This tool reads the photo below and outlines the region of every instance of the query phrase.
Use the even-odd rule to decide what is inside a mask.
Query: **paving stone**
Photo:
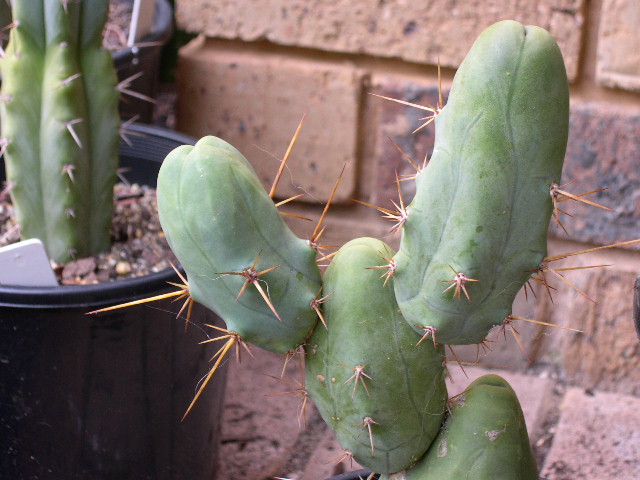
[[[347,460],[339,461],[344,452],[344,450],[338,442],[333,431],[327,428],[325,435],[322,437],[313,453],[309,459],[305,471],[295,480],[323,480],[342,473],[357,470],[363,468],[355,461],[351,462]]]
[[[302,431],[298,423],[299,399],[293,395],[283,395],[278,393],[295,390],[295,385],[286,382],[295,382],[299,380],[299,374],[293,366],[289,366],[285,382],[270,377],[280,377],[284,362],[283,357],[254,347],[252,350],[254,358],[244,355],[240,364],[230,359],[222,429],[222,443],[219,458],[219,468],[216,475],[217,480],[229,479],[260,480],[280,473],[289,457],[294,454],[298,438]]]
[[[537,0],[524,2],[516,0],[501,1],[469,0],[462,2],[443,0],[410,3],[405,0],[372,2],[368,0],[339,0],[331,2],[302,3],[295,0],[263,0],[248,2],[240,2],[229,0],[176,0],[176,18],[180,28],[214,37],[252,41],[266,39],[273,43],[340,52],[399,58],[412,62],[435,65],[440,60],[443,66],[457,67],[468,51],[473,41],[482,30],[496,21],[511,18],[526,24],[535,24],[548,29],[557,38],[564,55],[570,77],[576,77],[584,25],[584,0]]]
[[[360,101],[364,73],[347,62],[335,63],[322,60],[313,60],[254,50],[234,48],[200,38],[180,50],[179,65],[178,129],[195,136],[216,135],[231,143],[249,159],[266,188],[270,188],[277,171],[299,123],[306,113],[305,121],[277,190],[277,198],[285,198],[304,193],[303,201],[323,203],[327,201],[343,167],[345,171],[335,198],[336,203],[352,198],[356,186],[359,116]]]
[[[550,410],[557,401],[553,392],[554,382],[548,378],[522,374],[503,370],[497,370],[471,366],[465,366],[463,370],[450,361],[449,368],[450,377],[447,382],[449,397],[459,394],[467,388],[470,383],[481,376],[488,374],[496,374],[502,376],[511,386],[518,396],[525,418],[530,440],[533,444],[542,433],[541,429]]]
[[[640,51],[638,47],[640,43],[640,31],[637,27],[640,22],[640,4],[636,2],[630,2],[626,0],[604,0],[601,9],[601,17],[598,35],[596,81],[602,85],[640,92]]]
[[[550,451],[540,475],[548,480],[635,480],[640,478],[640,398],[602,392],[588,393],[572,387],[566,394],[561,406],[561,415]]]

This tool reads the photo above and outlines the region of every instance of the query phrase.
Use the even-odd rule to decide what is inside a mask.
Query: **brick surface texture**
[[[640,399],[622,395],[599,392],[588,394],[578,389],[570,389],[565,396],[561,409],[561,416],[551,448],[540,475],[548,480],[635,480],[640,478],[640,417],[637,413],[640,408]]]
[[[597,81],[602,85],[621,88],[633,91],[640,92],[640,36],[640,31],[637,27],[640,22],[640,3],[626,0],[603,0],[602,17],[598,37]]]
[[[561,362],[568,382],[591,389],[598,389],[636,395],[640,395],[640,348],[632,320],[633,288],[637,273],[621,271],[618,267],[606,267],[562,272],[567,280],[595,301],[587,299],[575,289],[557,279],[548,279],[554,288],[552,305],[544,295],[540,300],[548,303],[548,315],[545,321],[584,331],[580,334],[551,328],[545,337],[544,354],[540,360]],[[581,267],[605,263],[585,256],[571,257],[552,268]]]
[[[640,171],[637,166],[640,155],[640,110],[615,108],[599,102],[577,103],[572,108],[570,122],[570,132],[562,183],[571,183],[565,187],[570,192],[578,194],[604,188],[608,190],[586,197],[613,209],[609,211],[591,206],[580,206],[573,202],[564,202],[561,208],[576,216],[572,218],[563,216],[570,234],[568,238],[560,228],[551,229],[551,233],[557,236],[574,240],[604,245],[630,240],[639,236],[640,212]]]
[[[422,119],[431,113],[414,107],[407,106],[375,96],[369,96],[366,101],[370,104],[368,119],[373,120],[371,129],[372,167],[376,174],[374,186],[368,201],[387,208],[392,208],[391,200],[398,202],[398,193],[396,183],[396,172],[401,179],[417,173],[412,163],[422,168],[426,157],[432,153],[435,137],[433,124],[412,133],[426,122]],[[370,92],[374,94],[418,105],[438,105],[438,84],[426,83],[422,84],[408,83],[391,76],[374,79]],[[415,193],[415,182],[405,181],[401,183],[403,198],[409,202]]]
[[[221,450],[219,456],[219,467],[215,477],[219,480],[226,479],[261,480],[280,473],[284,467],[287,459],[296,450],[297,441],[303,430],[298,423],[300,400],[295,394],[282,394],[282,392],[296,391],[295,384],[300,381],[299,375],[295,368],[290,368],[283,380],[277,379],[281,374],[285,358],[253,347],[253,359],[243,352],[242,362],[238,363],[231,359],[228,372],[227,391],[225,402]],[[307,414],[311,416],[311,411],[314,407],[309,404]]]
[[[240,150],[251,162],[266,187],[270,187],[291,140],[302,117],[307,114],[303,127],[277,191],[279,199],[305,193],[304,201],[326,202],[342,169],[346,165],[345,172],[335,199],[339,202],[350,198],[355,188],[356,158],[358,143],[359,106],[362,89],[363,73],[348,63],[336,63],[304,60],[262,52],[250,52],[234,49],[227,50],[214,43],[197,40],[180,52],[180,85],[178,105],[178,129],[198,137],[209,135],[220,136]]]
[[[549,30],[557,39],[565,56],[570,77],[574,78],[577,72],[584,18],[584,0],[514,0],[502,1],[470,0],[462,2],[447,0],[435,0],[428,2],[410,2],[406,0],[375,2],[364,0],[348,0],[305,2],[290,0],[257,0],[252,2],[227,0],[178,0],[176,14],[179,28],[213,37],[251,41],[266,39],[276,44],[297,46],[329,51],[397,58],[416,63],[436,64],[439,57],[443,66],[457,67],[465,56],[475,37],[487,26],[502,19],[509,18],[528,24],[536,24]]]

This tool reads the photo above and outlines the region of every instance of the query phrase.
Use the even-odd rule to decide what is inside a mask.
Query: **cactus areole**
[[[108,0],[84,0],[78,3],[56,0],[13,1],[12,11],[14,22],[5,54],[0,63],[2,78],[1,126],[8,184],[23,238],[41,238],[51,258],[59,262],[106,250],[110,242],[109,232],[113,207],[113,190],[118,162],[119,128],[117,78],[111,54],[102,47],[102,30],[107,18]]]
[[[469,344],[481,342],[493,326],[501,324],[510,313],[515,296],[546,255],[546,237],[552,211],[552,202],[549,191],[552,183],[559,183],[568,136],[569,93],[563,58],[556,43],[549,33],[539,27],[525,26],[513,21],[502,21],[488,28],[479,37],[456,73],[447,104],[437,116],[435,147],[430,163],[416,178],[416,197],[409,206],[400,248],[396,256],[397,268],[394,284],[398,303],[406,320],[419,332],[424,327],[434,327],[438,342],[449,344]]]

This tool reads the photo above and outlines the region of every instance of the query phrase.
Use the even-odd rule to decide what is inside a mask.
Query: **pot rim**
[[[54,287],[28,287],[0,285],[0,306],[5,307],[30,308],[77,308],[98,307],[110,304],[116,304],[157,293],[168,288],[167,282],[176,280],[177,276],[171,268],[139,277],[96,284],[82,285],[61,285]],[[131,137],[131,146],[123,141],[120,148],[120,156],[136,157],[136,148],[141,147],[140,158],[161,164],[167,154],[177,146],[187,144],[195,144],[196,138],[165,128],[144,124],[130,124],[126,129],[138,135]]]

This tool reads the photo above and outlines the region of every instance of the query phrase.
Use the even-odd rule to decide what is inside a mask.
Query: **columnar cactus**
[[[230,145],[214,137],[205,137],[194,147],[181,147],[168,156],[158,176],[159,215],[167,238],[186,271],[191,297],[217,311],[227,324],[225,353],[234,342],[249,341],[274,352],[289,352],[304,344],[306,356],[306,395],[310,395],[348,453],[344,454],[391,479],[451,479],[471,476],[476,479],[533,479],[537,471],[516,397],[505,381],[493,375],[474,382],[464,394],[447,401],[444,380],[444,345],[482,342],[491,328],[509,319],[514,296],[541,264],[546,253],[546,235],[553,208],[551,189],[559,182],[567,137],[568,91],[562,56],[551,36],[542,29],[507,21],[492,26],[480,36],[455,76],[447,105],[435,111],[436,145],[432,161],[417,177],[417,193],[412,203],[396,216],[403,236],[397,256],[379,239],[355,239],[338,250],[321,282],[312,246],[290,233],[244,157]]]
[[[67,1],[63,0],[12,1],[13,25],[5,54],[0,63],[2,78],[2,103],[0,110],[7,178],[17,218],[24,238],[41,238],[50,256],[58,262],[67,261],[75,256],[97,253],[108,248],[113,202],[113,189],[118,161],[119,126],[117,78],[110,53],[102,48],[102,30],[108,13],[108,0]]]
[[[550,190],[553,183],[559,183],[568,135],[569,94],[566,74],[562,56],[553,38],[541,28],[521,25],[515,22],[501,22],[482,32],[456,73],[447,104],[436,118],[436,143],[430,163],[416,178],[416,196],[410,205],[399,252],[395,258],[397,265],[394,285],[399,305],[407,321],[420,333],[431,328],[439,343],[470,344],[481,342],[493,326],[501,323],[510,313],[515,296],[546,255],[546,236],[552,210]],[[444,280],[449,280],[455,288],[445,288]]]

